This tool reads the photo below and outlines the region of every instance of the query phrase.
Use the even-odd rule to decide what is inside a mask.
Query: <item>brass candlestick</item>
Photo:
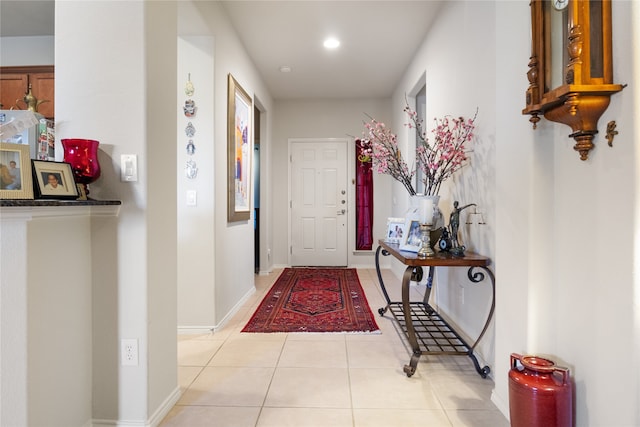
[[[418,252],[418,258],[424,258],[431,257],[435,255],[435,253],[431,247],[430,240],[430,236],[431,224],[420,224],[421,240],[421,246]]]

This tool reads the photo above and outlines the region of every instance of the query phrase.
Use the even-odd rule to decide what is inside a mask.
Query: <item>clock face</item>
[[[552,0],[553,7],[557,10],[562,10],[566,8],[568,6],[569,0]]]

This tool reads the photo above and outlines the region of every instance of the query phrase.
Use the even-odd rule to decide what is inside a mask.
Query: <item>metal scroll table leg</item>
[[[471,282],[478,283],[485,279],[485,274],[479,271],[474,272],[474,268],[478,268],[484,270],[490,279],[492,288],[492,300],[491,307],[482,331],[474,343],[469,349],[469,356],[474,364],[476,371],[480,374],[482,378],[486,378],[490,371],[490,366],[485,366],[481,368],[477,359],[473,352],[477,344],[482,338],[487,330],[493,316],[495,308],[495,277],[492,271],[486,267],[482,266],[480,267],[470,267],[468,271],[468,277]]]
[[[384,315],[384,314],[388,309],[391,302],[382,278],[379,261],[379,258],[381,251],[384,256],[390,255],[390,253],[382,248],[382,246],[379,246],[376,251],[375,258],[375,263],[376,271],[378,278],[379,284],[384,296],[387,303],[386,307],[377,309],[380,316]]]
[[[434,311],[429,304],[430,295],[432,290],[435,267],[429,267],[429,273],[428,273],[426,285],[425,292],[423,299],[423,303],[428,313],[430,314]]]
[[[415,373],[418,361],[421,355],[421,352],[413,324],[410,302],[410,284],[411,280],[414,275],[414,267],[407,267],[403,275],[402,282],[402,304],[406,327],[408,340],[413,353],[409,364],[404,366],[404,371],[409,378]]]

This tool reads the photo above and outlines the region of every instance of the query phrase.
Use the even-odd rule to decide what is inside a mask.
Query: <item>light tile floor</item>
[[[282,270],[277,270],[267,276],[256,276],[256,292],[231,321],[220,330],[208,335],[178,336],[179,384],[183,394],[175,406],[161,423],[160,427],[242,427],[247,426],[268,427],[324,427],[343,426],[348,427],[475,426],[507,427],[509,423],[491,402],[490,397],[494,385],[491,379],[482,379],[476,372],[470,359],[464,356],[422,356],[415,374],[410,378],[403,373],[403,366],[409,361],[410,353],[405,339],[397,329],[390,313],[381,318],[376,311],[386,303],[378,286],[375,270],[359,269],[358,274],[381,334],[252,334],[240,332]],[[392,301],[400,300],[398,281],[389,271],[383,271]]]

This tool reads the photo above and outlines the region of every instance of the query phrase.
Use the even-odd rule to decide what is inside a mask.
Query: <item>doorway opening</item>
[[[254,120],[253,126],[254,132],[254,157],[253,161],[254,199],[254,272],[259,275],[260,269],[260,111],[254,104],[254,112],[253,116]]]

